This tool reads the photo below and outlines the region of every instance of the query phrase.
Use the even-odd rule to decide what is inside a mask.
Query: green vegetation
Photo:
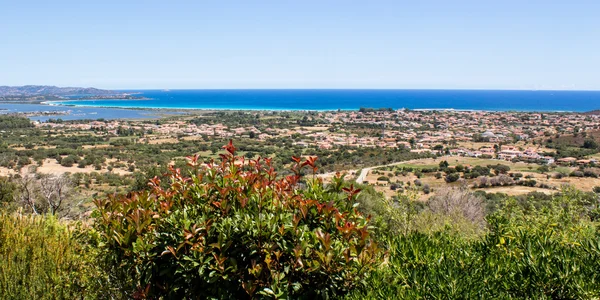
[[[33,127],[33,125],[30,120],[26,118],[8,115],[0,115],[0,130],[16,129],[21,128],[29,128]]]
[[[4,211],[20,209],[22,213],[37,211],[45,216],[25,216],[8,213],[0,213],[0,255],[7,260],[0,264],[0,298],[20,299],[43,298],[284,298],[338,298],[361,299],[427,298],[542,299],[587,299],[600,297],[600,204],[597,194],[565,189],[554,195],[538,193],[515,197],[500,194],[472,193],[466,187],[439,190],[426,202],[419,201],[417,191],[426,187],[417,181],[389,199],[368,186],[353,187],[338,176],[325,186],[317,177],[316,157],[293,158],[290,171],[276,175],[275,159],[261,158],[242,164],[231,143],[220,159],[206,165],[198,156],[189,157],[187,165],[179,160],[166,177],[150,180],[150,190],[118,196],[98,196],[92,229],[71,221],[56,221],[50,208],[40,205],[28,208],[24,202],[18,181],[0,180],[0,197]],[[496,179],[527,181],[500,165],[453,168],[441,164],[428,172],[445,172],[447,176],[465,176],[476,169],[479,174],[497,173]],[[71,176],[75,184],[84,184],[102,177],[97,174]],[[144,177],[164,171],[158,168],[131,180],[142,189],[148,182]]]
[[[2,260],[0,264],[0,299],[55,299],[100,298],[98,293],[102,285],[103,275],[94,268],[95,250],[86,243],[85,231],[77,224],[65,224],[51,217],[9,214],[0,211],[0,256]]]
[[[190,161],[195,173],[190,177],[183,177],[179,171],[172,170],[170,188],[162,189],[158,180],[153,180],[154,191],[97,201],[96,228],[101,234],[102,251],[106,254],[104,265],[113,282],[118,282],[123,293],[148,298],[162,297],[179,299],[192,295],[199,298],[229,298],[241,299],[250,297],[285,298],[312,297],[324,298],[342,295],[355,288],[378,262],[379,252],[377,246],[369,236],[368,221],[354,207],[354,199],[359,190],[352,187],[344,188],[343,178],[337,177],[327,190],[318,179],[307,179],[305,190],[298,190],[301,167],[306,166],[316,171],[313,157],[303,163],[297,158],[293,167],[294,175],[276,181],[270,161],[253,161],[245,168],[238,167],[242,160],[234,155],[236,149],[230,143],[221,163],[202,169],[197,156]]]
[[[386,267],[378,269],[369,280],[367,290],[351,295],[355,299],[376,298],[380,299],[425,297],[470,299],[474,298],[495,299],[590,299],[600,296],[600,274],[597,269],[600,258],[600,236],[597,220],[591,217],[598,208],[598,202],[591,211],[582,201],[586,197],[575,191],[567,190],[561,195],[552,197],[541,210],[519,205],[512,199],[503,201],[502,208],[487,216],[487,229],[484,234],[473,238],[454,230],[456,225],[449,223],[444,230],[428,233],[417,230],[405,235],[387,237],[390,263]]]

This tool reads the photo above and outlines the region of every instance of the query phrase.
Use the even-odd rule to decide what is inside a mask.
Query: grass
[[[431,158],[414,160],[408,161],[408,162],[396,165],[395,167],[406,167],[418,169],[438,167],[440,162],[446,160],[450,166],[463,165],[478,166],[482,166],[502,164],[510,167],[512,171],[536,172],[539,165],[520,162],[516,163],[501,160],[489,159],[485,159],[466,157],[454,156],[452,157],[444,157],[435,159]]]

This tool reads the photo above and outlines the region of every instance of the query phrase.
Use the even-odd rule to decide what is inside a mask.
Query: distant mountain
[[[67,96],[76,95],[97,96],[122,95],[125,93],[115,91],[92,88],[70,87],[43,86],[41,85],[27,85],[25,86],[0,86],[0,97],[22,97],[45,96]]]

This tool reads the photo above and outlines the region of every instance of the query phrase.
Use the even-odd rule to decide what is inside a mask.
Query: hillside
[[[0,86],[0,97],[23,97],[46,96],[59,96],[80,95],[93,96],[116,95],[124,94],[116,91],[97,89],[98,88],[66,87],[47,86],[39,85],[27,85],[25,86]]]

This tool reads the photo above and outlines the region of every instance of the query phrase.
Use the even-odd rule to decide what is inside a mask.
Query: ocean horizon
[[[56,101],[49,101],[45,104],[65,106],[146,109],[162,109],[187,110],[191,109],[212,110],[239,110],[312,111],[357,110],[362,107],[379,108],[431,110],[435,109],[444,110],[452,109],[457,110],[508,111],[583,112],[600,109],[600,91],[531,90],[407,90],[355,89],[261,89],[232,90],[218,89],[190,90],[176,89],[174,90],[121,90],[125,92],[138,95],[144,99],[109,99],[79,100],[74,96],[72,100]]]

